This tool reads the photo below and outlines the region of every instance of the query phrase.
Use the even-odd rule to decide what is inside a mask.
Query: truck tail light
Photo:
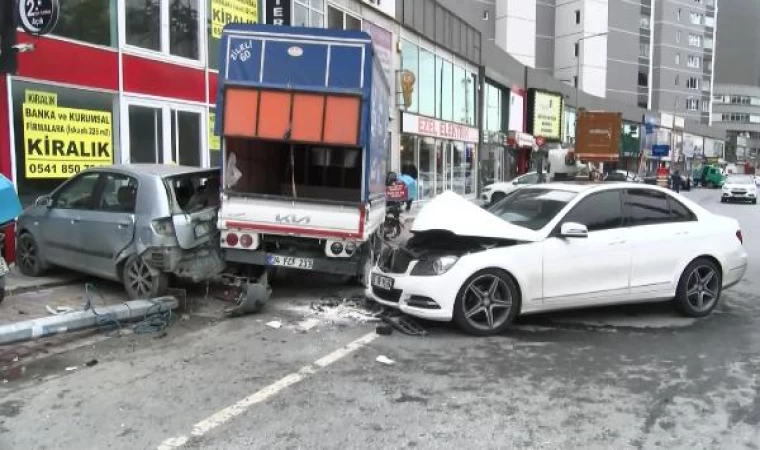
[[[242,247],[246,248],[250,248],[253,244],[253,239],[251,235],[249,234],[242,234],[240,238],[240,243]]]
[[[741,230],[737,230],[736,232],[736,236],[739,241],[743,244],[743,236]]]
[[[228,233],[226,237],[226,244],[230,247],[234,247],[238,244],[239,240],[237,234],[233,233]]]

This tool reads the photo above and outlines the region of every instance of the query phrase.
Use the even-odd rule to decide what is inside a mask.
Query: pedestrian
[[[414,172],[413,166],[408,166],[404,168],[403,167],[401,176],[399,176],[399,180],[403,182],[407,188],[406,213],[410,211],[414,200],[417,199],[417,182],[413,175],[408,172]]]
[[[671,179],[671,184],[672,188],[675,192],[680,193],[680,192],[682,181],[679,170],[676,170],[672,176]]]

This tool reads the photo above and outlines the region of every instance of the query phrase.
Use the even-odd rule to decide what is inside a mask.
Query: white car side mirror
[[[561,225],[560,233],[561,237],[566,238],[584,238],[588,237],[588,229],[585,225],[577,223],[571,222],[566,222]]]

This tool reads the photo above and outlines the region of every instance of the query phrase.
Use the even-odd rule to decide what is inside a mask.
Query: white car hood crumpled
[[[534,242],[542,240],[538,232],[506,222],[468,200],[453,192],[448,191],[439,195],[423,208],[418,214],[413,223],[411,231],[416,232],[432,231],[436,230],[447,231],[459,236],[478,237]]]

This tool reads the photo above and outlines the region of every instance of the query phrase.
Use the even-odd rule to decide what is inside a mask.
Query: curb
[[[82,280],[82,278],[78,277],[70,279],[41,282],[40,284],[32,286],[20,286],[14,287],[6,285],[5,292],[6,297],[39,291],[45,289],[67,286],[75,284]]]

